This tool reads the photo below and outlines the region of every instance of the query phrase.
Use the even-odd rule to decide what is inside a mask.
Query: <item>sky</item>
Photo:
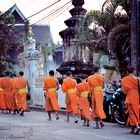
[[[27,18],[39,11],[58,1],[59,1],[58,3],[38,14],[29,18],[30,23],[33,24],[42,24],[46,25],[49,24],[51,29],[51,33],[53,38],[54,43],[60,42],[61,44],[62,40],[60,36],[59,37],[59,32],[62,30],[66,29],[67,27],[64,22],[67,19],[71,17],[69,10],[73,8],[72,4],[71,4],[70,0],[31,0],[0,0],[0,11],[4,12],[14,5],[16,3],[19,8],[25,17]],[[105,0],[85,0],[85,4],[82,6],[88,11],[95,9],[93,10],[101,10],[101,6]],[[53,13],[56,9],[56,13],[54,14],[50,14]],[[63,7],[59,10],[57,10],[61,7]],[[47,17],[47,18],[44,17],[48,16]]]

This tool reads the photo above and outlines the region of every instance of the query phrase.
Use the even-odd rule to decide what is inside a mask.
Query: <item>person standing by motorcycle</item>
[[[94,74],[88,77],[88,83],[90,92],[92,95],[92,119],[95,119],[96,125],[94,128],[97,129],[99,129],[99,123],[101,127],[104,127],[104,125],[102,121],[102,119],[105,119],[106,117],[106,116],[103,109],[103,90],[104,78],[103,76],[99,74],[99,67],[95,66],[97,67],[94,67]]]
[[[134,68],[130,66],[127,68],[128,74],[128,76],[127,76],[123,78],[122,77],[121,83],[122,81],[122,89],[123,91],[126,95],[125,106],[126,104],[128,116],[127,124],[129,124],[132,128],[130,133],[132,133],[139,134],[140,128],[139,124],[140,122],[140,114],[139,110],[140,112],[139,103],[140,97],[138,91],[138,82],[137,77],[134,76]],[[135,130],[136,128],[136,132]]]

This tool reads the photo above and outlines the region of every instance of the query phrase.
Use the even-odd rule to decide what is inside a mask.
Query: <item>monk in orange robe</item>
[[[17,105],[16,101],[17,103],[16,98],[17,92],[16,94],[17,91],[15,87],[17,76],[16,78],[16,74],[13,74],[11,80],[11,82],[13,86],[13,90],[11,98],[12,103],[11,106],[11,110],[14,111],[14,114],[18,113]]]
[[[90,108],[88,99],[89,93],[89,87],[87,81],[86,83],[87,75],[83,74],[82,76],[81,74],[81,80],[82,82],[78,84],[77,83],[76,89],[76,93],[79,98],[79,101],[78,102],[80,107],[81,115],[84,120],[84,126],[88,126],[87,127],[89,126],[89,121],[91,121]]]
[[[69,72],[67,72],[67,76],[63,81],[62,88],[61,86],[63,93],[66,93],[65,104],[66,102],[66,106],[67,120],[65,121],[69,122],[69,117],[70,113],[73,113],[75,117],[75,123],[78,123],[78,119],[77,116],[79,113],[78,106],[78,102],[76,92],[76,87],[77,83],[76,80],[72,79],[72,74],[69,70]]]
[[[51,112],[54,111],[55,111],[56,119],[57,121],[59,118],[58,113],[59,107],[58,103],[57,94],[58,82],[56,78],[54,76],[54,71],[52,70],[49,71],[49,76],[44,80],[43,89],[44,91],[45,89],[46,104],[46,112],[48,112],[49,120],[51,120]]]
[[[128,116],[129,114],[128,119],[127,123],[132,127],[130,134],[131,133],[133,133],[138,134],[140,130],[140,125],[139,127],[140,119],[140,108],[139,104],[140,98],[138,91],[138,82],[137,77],[134,76],[134,68],[130,66],[128,68],[128,73],[129,75],[123,78],[122,77],[121,83],[122,81],[122,89],[125,94],[126,94],[126,98],[125,103],[127,108]],[[136,132],[135,130],[136,127]]]
[[[30,90],[30,87],[27,79],[22,76],[24,76],[24,72],[22,71],[19,72],[19,77],[15,80],[15,84],[16,94],[17,104],[18,110],[20,115],[23,116],[25,111],[26,111],[26,94],[29,94]]]
[[[5,98],[3,90],[1,83],[1,80],[3,76],[1,76],[0,81],[0,110],[2,110],[2,113],[5,109],[6,111],[6,105]]]
[[[106,116],[103,109],[103,88],[104,80],[103,76],[99,74],[99,69],[98,67],[94,67],[94,74],[88,77],[88,83],[90,92],[92,95],[92,119],[95,119],[96,125],[97,126],[93,127],[98,129],[99,127],[99,123],[101,127],[104,127],[104,125],[102,121],[102,119],[105,119],[106,117]]]
[[[10,72],[9,74],[9,72],[5,72],[5,78],[4,76],[1,80],[1,89],[3,89],[3,91],[2,91],[4,95],[6,107],[6,113],[8,110],[10,114],[11,113],[12,99],[11,101],[13,88],[10,78],[9,77]]]

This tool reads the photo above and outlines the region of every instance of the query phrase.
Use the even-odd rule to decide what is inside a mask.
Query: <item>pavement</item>
[[[45,112],[45,108],[41,106],[35,105],[30,105],[30,110],[33,111]],[[65,112],[66,108],[60,108],[59,110],[59,114],[61,114],[65,115]]]
[[[74,119],[72,116],[69,123],[65,122],[65,120],[66,116],[61,114],[60,115],[60,119],[55,121],[55,117],[53,113],[52,116],[52,121],[48,121],[47,119],[48,119],[47,113],[43,112],[33,111],[29,112],[26,112],[24,117],[18,115],[6,114],[0,113],[0,140],[129,140],[138,140],[140,139],[140,135],[136,135],[128,134],[129,130],[131,129],[114,123],[109,123],[105,122],[105,127],[101,129],[93,129],[94,123],[94,122],[90,123],[90,127],[88,127],[82,126],[82,121],[80,120],[77,125],[74,123]]]

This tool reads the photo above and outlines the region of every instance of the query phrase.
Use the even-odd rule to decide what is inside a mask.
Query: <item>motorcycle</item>
[[[103,103],[104,111],[106,115],[106,121],[111,121],[112,123],[113,119],[113,114],[112,116],[113,112],[113,104],[114,106],[113,99],[113,95],[115,92],[114,87],[113,89],[112,85],[106,85],[105,89],[104,90],[104,102]]]
[[[112,114],[113,118],[118,124],[125,125],[127,121],[127,117],[128,117],[126,113],[124,112],[126,112],[125,103],[125,96],[122,90],[122,88],[118,88],[115,93],[114,93],[112,97],[113,99]]]

